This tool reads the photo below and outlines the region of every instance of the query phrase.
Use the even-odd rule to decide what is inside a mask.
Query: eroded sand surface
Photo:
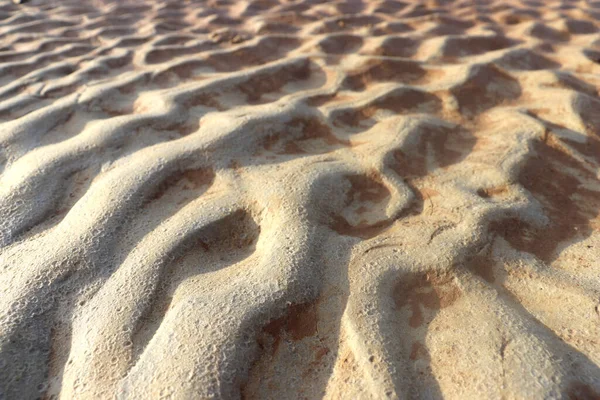
[[[600,1],[276,1],[31,1],[20,7],[4,0],[0,7],[0,399],[210,398],[281,399],[301,398],[596,399],[600,396],[600,111]]]

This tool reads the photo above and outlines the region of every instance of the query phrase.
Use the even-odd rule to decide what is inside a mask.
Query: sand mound
[[[459,0],[396,1],[228,0],[188,1],[32,0],[19,5],[3,0],[0,8],[0,399],[303,398],[595,399],[600,397],[600,55],[600,2],[573,1]]]

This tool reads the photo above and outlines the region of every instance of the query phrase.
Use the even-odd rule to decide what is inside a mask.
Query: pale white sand
[[[107,399],[111,398],[380,399],[598,399],[600,395],[600,102],[598,95],[600,80],[600,1],[438,0],[434,1],[227,1],[83,1],[33,0],[22,5],[0,2],[0,399]]]

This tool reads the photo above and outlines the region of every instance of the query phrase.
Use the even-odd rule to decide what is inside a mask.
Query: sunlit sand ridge
[[[34,0],[18,5],[6,0],[0,3],[0,399],[216,398],[229,399],[486,399],[596,399],[600,397],[600,33],[600,1],[429,0],[425,1],[232,1],[72,1]]]

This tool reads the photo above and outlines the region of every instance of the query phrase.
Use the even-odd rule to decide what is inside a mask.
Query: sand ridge
[[[366,0],[52,1],[33,0],[20,5],[0,3],[0,398],[223,398],[497,399],[544,398],[591,399],[600,398],[600,110],[600,1]]]

